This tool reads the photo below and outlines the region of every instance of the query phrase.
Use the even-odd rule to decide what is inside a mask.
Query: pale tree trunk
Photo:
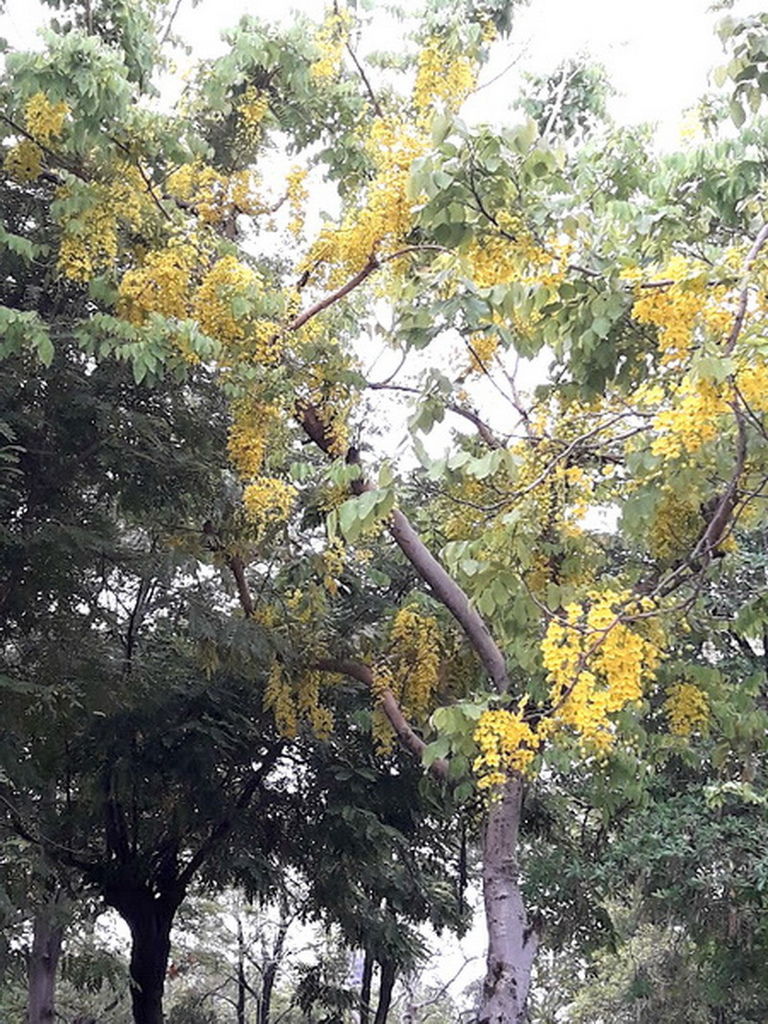
[[[258,1024],[271,1024],[271,1008],[273,993],[278,971],[282,962],[287,934],[290,923],[290,910],[287,891],[283,886],[280,891],[279,914],[278,927],[272,947],[267,957],[263,972],[260,1004],[259,1009]]]
[[[54,923],[54,907],[46,907],[35,916],[33,928],[33,942],[29,958],[28,977],[28,1024],[53,1024],[55,1017],[55,1010],[54,1006],[57,969],[60,956],[63,930],[61,926]]]
[[[401,1017],[401,1024],[416,1024],[417,1010],[415,999],[415,989],[416,979],[413,974],[409,974],[404,977],[403,981],[405,990],[405,1002]]]
[[[532,967],[538,943],[538,936],[528,921],[519,885],[518,842],[523,785],[519,777],[512,777],[505,785],[496,802],[490,807],[484,835],[483,854],[483,886],[488,939],[487,969],[477,1024],[521,1024],[525,1019]]]

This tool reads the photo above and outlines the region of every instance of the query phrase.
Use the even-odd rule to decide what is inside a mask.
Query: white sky
[[[569,56],[587,52],[604,63],[620,95],[613,101],[613,112],[620,122],[659,121],[668,130],[677,126],[681,112],[705,90],[709,71],[722,60],[722,49],[713,29],[722,14],[709,11],[709,0],[571,0],[533,0],[518,11],[511,39],[497,46],[487,78],[525,51],[514,71],[502,79],[499,87],[483,94],[485,108],[493,92],[492,107],[501,109],[514,98],[516,69],[546,72]],[[194,57],[210,57],[226,51],[219,35],[248,13],[287,22],[295,9],[320,20],[326,0],[299,0],[283,5],[259,5],[250,0],[204,0],[193,9],[190,0],[184,0],[174,27],[192,45]],[[41,13],[40,0],[8,0],[6,12],[0,16],[0,36],[6,36],[16,49],[39,45],[35,32],[48,13]],[[376,47],[398,46],[399,28],[394,22],[388,39],[377,35]],[[761,8],[760,3],[736,0],[735,11],[743,14]]]

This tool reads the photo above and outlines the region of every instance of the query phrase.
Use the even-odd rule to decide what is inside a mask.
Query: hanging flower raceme
[[[691,683],[682,682],[672,685],[668,690],[666,700],[662,706],[668,720],[670,731],[679,736],[688,737],[695,731],[701,731],[706,727],[710,716],[710,705],[708,695],[697,686]]]

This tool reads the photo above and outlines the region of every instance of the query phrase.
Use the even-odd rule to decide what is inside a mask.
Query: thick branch
[[[425,545],[403,512],[395,508],[392,513],[389,532],[400,549],[435,595],[451,613],[462,628],[498,692],[509,690],[509,679],[503,653],[493,639],[482,617],[472,605],[463,590]],[[327,454],[331,444],[327,429],[311,404],[297,408],[297,415],[307,435]],[[353,493],[360,494],[372,488],[362,477],[353,483]],[[360,462],[355,450],[350,450],[348,462]]]
[[[460,624],[498,692],[507,692],[510,684],[504,657],[482,617],[471,604],[466,594],[425,545],[403,512],[396,508],[392,514],[390,533],[402,551],[435,595],[448,609]]]
[[[247,618],[252,618],[255,611],[255,607],[252,596],[245,577],[245,570],[244,563],[241,557],[235,555],[229,559],[228,564],[235,580],[239,601]]]
[[[299,329],[311,319],[344,297],[356,288],[380,266],[379,262],[375,257],[371,256],[365,266],[337,290],[331,293],[300,314],[288,324],[287,330],[294,332]]]
[[[387,688],[380,693],[380,705],[402,745],[420,761],[427,744],[411,727],[391,690]],[[347,675],[365,684],[372,692],[376,692],[374,674],[370,667],[353,659],[325,659],[317,663],[316,667],[322,671]],[[443,759],[436,759],[429,768],[441,780],[448,779],[448,762]]]

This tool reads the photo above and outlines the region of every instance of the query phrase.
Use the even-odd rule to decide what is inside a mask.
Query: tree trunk
[[[401,1024],[416,1024],[417,1015],[418,1011],[415,1000],[415,993],[416,977],[412,973],[405,976],[403,980],[405,989],[405,1001],[401,1017]]]
[[[287,933],[290,923],[290,910],[287,890],[281,886],[279,906],[279,917],[277,930],[272,948],[267,958],[263,972],[258,1024],[270,1024],[272,996],[277,974],[282,962]]]
[[[130,966],[131,999],[134,1024],[163,1024],[163,992],[170,951],[170,933],[175,913],[180,901],[158,897],[143,888],[111,901],[130,927],[132,940]]]
[[[28,1024],[53,1024],[55,1017],[54,1001],[57,970],[60,957],[63,931],[62,926],[54,924],[52,908],[46,907],[35,916],[33,928],[33,939],[28,968]]]
[[[487,967],[477,1024],[520,1024],[524,1021],[532,967],[538,943],[538,936],[528,921],[520,890],[517,852],[523,785],[519,776],[509,779],[498,799],[490,808],[484,836],[483,865],[483,887],[488,939]]]
[[[236,1018],[237,1024],[245,1024],[246,996],[245,951],[245,946],[242,922],[238,915],[237,922],[238,958],[237,971],[237,991]]]
[[[386,1024],[391,1003],[392,993],[396,975],[396,971],[394,961],[390,960],[385,960],[381,962],[381,974],[378,1001],[374,1020],[374,1024]]]
[[[364,956],[363,968],[361,982],[359,1012],[359,1024],[369,1024],[371,1004],[371,992],[374,962],[370,951],[366,949]]]

